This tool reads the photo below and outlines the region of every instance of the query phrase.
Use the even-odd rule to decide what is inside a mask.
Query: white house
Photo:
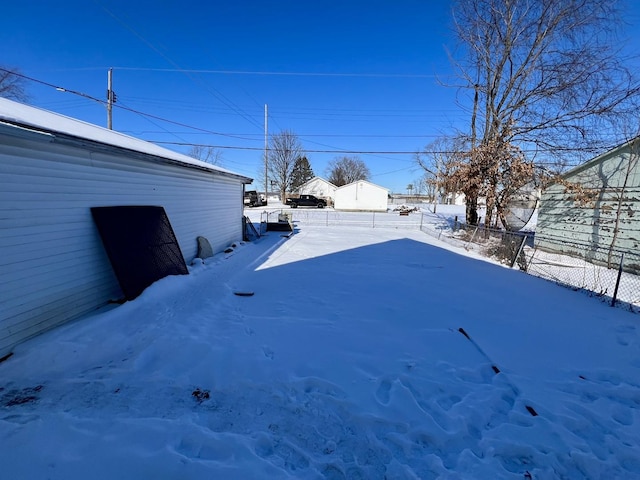
[[[315,177],[300,186],[297,190],[299,194],[310,194],[327,199],[334,200],[335,192],[338,187],[321,177]]]
[[[0,358],[9,354],[16,344],[39,333],[122,298],[122,293],[93,220],[90,207],[147,205],[164,207],[185,260],[188,264],[197,254],[197,236],[204,236],[209,240],[215,252],[242,238],[243,198],[244,187],[251,179],[140,140],[74,119],[0,98],[0,273]]]
[[[465,205],[465,194],[459,193],[449,193],[438,200],[443,204],[448,205]]]
[[[350,211],[373,211],[386,212],[387,210],[389,191],[385,188],[364,180],[359,180],[335,189],[334,206],[335,210]]]

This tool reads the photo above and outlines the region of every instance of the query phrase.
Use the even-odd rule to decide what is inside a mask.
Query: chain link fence
[[[467,225],[454,219],[428,217],[417,209],[407,212],[340,212],[330,209],[284,209],[260,213],[260,223],[277,221],[278,216],[286,215],[291,222],[315,226],[351,226],[375,228],[417,229],[447,244],[475,252],[512,268],[517,268],[528,273],[576,290],[583,290],[610,303],[628,307],[631,311],[640,312],[640,254],[633,252],[612,251],[601,249],[593,245],[578,245],[574,250],[585,252],[584,257],[544,251],[535,246],[535,232],[511,232],[503,230]],[[606,257],[608,262],[597,261]]]
[[[399,212],[344,212],[326,208],[324,209],[298,209],[281,209],[270,211],[265,211],[261,213],[260,222],[273,222],[281,215],[287,215],[293,223],[299,222],[305,225],[316,226],[350,226],[376,228],[419,229],[423,219],[421,214],[413,212],[411,215],[400,215]]]
[[[480,225],[476,226],[467,225],[454,220],[436,226],[424,223],[421,228],[423,232],[451,245],[464,248],[468,251],[473,251],[483,256],[491,258],[503,264],[513,267],[518,266],[521,270],[526,270],[526,258],[523,252],[527,245],[533,246],[533,233],[523,232],[511,232],[498,229],[486,228]]]
[[[535,242],[535,232],[512,232],[496,229],[488,229],[481,226],[470,226],[454,222],[439,226],[423,225],[422,231],[447,243],[473,251],[511,267],[516,267],[528,273],[576,290],[583,290],[614,305],[623,306],[634,312],[640,312],[640,253],[612,250],[592,245],[573,245],[573,251],[584,252],[583,256],[565,253],[555,253],[537,248]]]
[[[576,290],[584,290],[609,302],[613,305],[617,303],[628,307],[631,311],[640,312],[640,254],[635,252],[612,250],[592,244],[577,244],[564,241],[564,246],[571,246],[573,251],[584,252],[580,256],[566,253],[552,252],[534,247],[525,248],[523,252],[526,258],[526,272],[547,279]]]

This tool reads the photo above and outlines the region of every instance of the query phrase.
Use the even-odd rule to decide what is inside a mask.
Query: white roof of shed
[[[358,184],[359,183],[364,183],[369,185],[375,188],[383,190],[387,192],[390,190],[385,187],[375,184],[366,180],[356,180],[356,181],[349,183],[339,187],[337,187],[337,190],[344,189],[348,188],[346,187],[351,187]]]
[[[249,178],[231,171],[196,159],[188,156],[130,136],[92,124],[52,112],[9,100],[5,98],[0,98],[0,122],[23,128],[30,128],[47,133],[64,135],[149,155],[171,160],[181,164],[237,177],[250,182]]]
[[[316,176],[314,176],[314,177],[302,184],[301,187],[303,187],[313,182],[317,182],[319,181],[325,183],[330,186],[333,186],[334,188],[338,188],[337,186],[322,177]]]

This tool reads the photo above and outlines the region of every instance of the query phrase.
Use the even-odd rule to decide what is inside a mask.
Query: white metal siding
[[[242,182],[238,180],[188,168],[94,152],[67,146],[3,136],[0,140],[0,357],[24,339],[86,313],[120,297],[121,293],[91,216],[90,207],[120,205],[156,205],[165,207],[185,259],[188,263],[197,253],[196,236],[206,236],[216,252],[242,237]]]
[[[335,196],[334,201],[336,210],[353,211],[387,211],[388,199],[388,191],[382,187],[363,181],[358,181],[338,188],[335,192]]]
[[[314,195],[320,197],[324,197],[334,199],[335,191],[337,187],[322,178],[317,177],[310,180],[301,187],[300,188],[298,193],[303,194],[309,194]]]

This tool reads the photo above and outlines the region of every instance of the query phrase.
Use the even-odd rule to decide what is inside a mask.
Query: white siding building
[[[388,201],[389,191],[385,188],[364,180],[361,180],[339,187],[335,190],[334,207],[336,210],[349,211],[367,211],[386,212],[388,208]]]
[[[321,177],[314,177],[298,188],[298,194],[309,194],[329,200],[333,201],[335,196],[335,192],[338,187]]]
[[[90,124],[0,98],[0,272],[0,358],[8,354],[17,343],[120,298],[122,294],[90,212],[92,206],[151,205],[164,207],[185,260],[188,264],[197,254],[196,236],[207,236],[215,252],[242,238],[243,196],[244,184],[251,183],[251,179],[134,138]]]

